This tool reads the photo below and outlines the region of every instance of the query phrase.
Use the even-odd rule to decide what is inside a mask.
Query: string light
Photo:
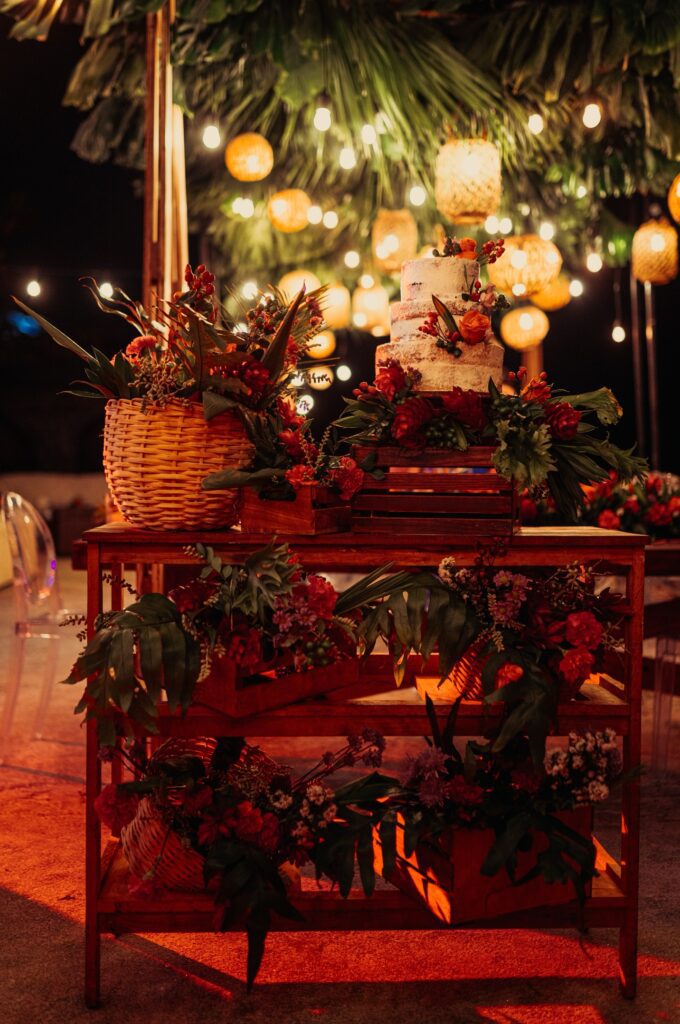
[[[411,188],[409,194],[409,202],[415,206],[420,206],[424,204],[427,197],[426,191],[421,185],[416,185]]]
[[[346,170],[350,170],[355,167],[357,161],[354,151],[351,147],[343,147],[340,152],[339,161],[341,167]]]
[[[579,279],[573,278],[569,285],[569,291],[572,297],[578,298],[583,295],[584,289],[584,285]]]
[[[552,240],[555,234],[555,228],[552,223],[545,221],[540,224],[539,231],[539,235],[543,240],[548,241]]]
[[[499,231],[503,234],[510,234],[513,229],[512,220],[507,216],[500,219],[498,223],[498,227]]]
[[[587,189],[585,185],[582,184],[577,187],[576,194],[576,198],[580,199],[584,198],[587,194]]]
[[[256,282],[252,281],[246,281],[242,287],[241,293],[244,298],[248,300],[252,300],[256,298],[258,294],[258,286]]]
[[[329,130],[331,126],[331,111],[326,107],[321,106],[316,109],[313,122],[316,129],[323,132]]]
[[[323,225],[328,229],[333,229],[338,226],[339,219],[338,214],[334,211],[331,210],[326,212],[323,216]]]
[[[113,285],[109,282],[102,282],[98,289],[99,294],[102,298],[109,299],[113,297],[114,292]]]
[[[615,323],[612,329],[611,335],[612,339],[615,343],[620,343],[626,340],[626,332],[623,326],[619,323]]]
[[[369,274],[364,274],[359,278],[359,283],[362,288],[368,289],[373,287],[375,283],[373,276]]]
[[[496,234],[499,230],[499,221],[498,217],[494,215],[489,215],[486,219],[484,223],[485,231],[489,234]]]
[[[308,208],[307,217],[310,224],[316,225],[321,223],[323,219],[323,212],[321,207],[317,205],[313,205]]]
[[[589,129],[594,129],[599,125],[602,119],[602,109],[599,103],[595,102],[589,102],[584,108],[582,116],[582,120],[585,127]]]
[[[366,326],[367,320],[367,315],[360,312],[353,315],[353,321],[356,326],[361,328]]]
[[[365,145],[372,146],[377,143],[377,132],[373,125],[369,124],[364,124],[361,129],[361,138]]]
[[[308,394],[303,394],[298,400],[296,404],[296,412],[300,415],[305,415],[310,412],[314,405],[314,400],[312,396]]]
[[[352,375],[351,369],[348,365],[342,364],[337,367],[336,371],[336,375],[339,380],[344,382],[350,379]]]
[[[586,268],[592,273],[597,273],[602,269],[603,263],[601,256],[595,252],[591,252],[587,254],[586,263]]]
[[[204,146],[208,149],[213,150],[219,148],[221,143],[221,134],[219,128],[216,124],[209,124],[205,126],[202,135],[202,141]]]
[[[534,135],[538,135],[543,131],[544,125],[543,117],[539,113],[534,113],[529,116],[527,124],[529,131]]]
[[[27,283],[26,287],[26,291],[28,295],[32,297],[38,297],[41,293],[41,287],[40,283],[36,280],[32,280]]]
[[[252,199],[245,197],[238,197],[232,201],[232,211],[243,218],[247,219],[253,216],[255,209],[254,203]]]
[[[389,119],[384,112],[378,112],[374,120],[375,127],[378,134],[385,134],[391,126]]]
[[[360,263],[360,256],[358,252],[354,250],[349,250],[344,257],[344,262],[347,267],[351,269],[354,269],[358,267]]]
[[[526,284],[518,282],[512,286],[512,292],[516,297],[520,297],[526,293]]]

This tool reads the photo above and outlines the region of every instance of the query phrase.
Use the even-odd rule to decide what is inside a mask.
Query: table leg
[[[98,756],[97,722],[91,718],[87,723],[86,758],[86,857],[85,960],[85,1002],[90,1009],[98,1006],[100,994],[100,936],[98,926],[97,911],[100,883],[101,857],[101,829],[94,805],[101,788],[101,763]],[[93,635],[95,621],[102,609],[101,569],[98,545],[92,544],[88,547],[87,612],[88,639]]]

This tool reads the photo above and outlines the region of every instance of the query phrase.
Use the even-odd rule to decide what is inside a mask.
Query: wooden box
[[[244,532],[271,534],[275,533],[309,535],[323,534],[345,531],[350,528],[351,512],[349,503],[340,501],[339,495],[328,488],[313,484],[301,486],[294,500],[275,500],[261,497],[251,488],[244,488],[241,509],[241,525]]]
[[[367,457],[386,475],[379,480],[366,473],[362,489],[355,496],[352,503],[352,529],[357,532],[436,533],[450,531],[458,535],[510,537],[518,526],[518,503],[513,485],[497,475],[492,466],[493,446],[474,446],[463,452],[432,448],[411,452],[406,449],[376,446],[357,446],[354,455],[360,466]]]
[[[490,829],[449,829],[433,842],[421,842],[410,858],[405,855],[403,819],[397,818],[397,856],[395,869],[387,879],[401,891],[427,906],[434,916],[448,925],[497,917],[540,906],[551,906],[575,901],[576,895],[573,884],[548,884],[540,875],[521,885],[513,885],[504,868],[492,877],[481,875],[481,866],[494,841],[494,832]],[[587,838],[591,837],[593,816],[592,807],[587,806],[556,815],[568,825]],[[520,878],[535,865],[537,854],[546,848],[545,836],[536,833],[532,850],[518,853],[515,877]],[[376,871],[383,873],[382,847],[376,830],[374,840]],[[590,885],[586,891],[590,895]]]
[[[236,718],[246,717],[293,704],[312,696],[319,696],[358,682],[360,662],[358,657],[338,661],[330,665],[278,676],[272,670],[252,675],[245,675],[231,662],[224,659],[215,666],[208,677],[197,684],[192,703]]]

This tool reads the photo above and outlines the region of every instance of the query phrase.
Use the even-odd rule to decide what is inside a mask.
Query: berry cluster
[[[459,343],[463,340],[461,333],[457,330],[444,329],[441,325],[439,318],[439,314],[434,310],[427,314],[425,323],[419,328],[420,332],[435,338],[437,347],[443,349],[458,359],[462,354],[462,350]]]
[[[429,421],[424,428],[428,446],[432,447],[456,450],[460,448],[460,439],[461,429],[459,423],[451,416],[444,415]]]
[[[214,294],[215,290],[214,284],[215,278],[213,274],[209,272],[203,264],[199,265],[194,271],[189,263],[185,269],[184,279],[189,290],[195,293],[196,300],[207,299]]]
[[[495,240],[490,239],[481,246],[481,253],[478,259],[479,264],[488,263],[495,263],[504,253],[504,249],[505,243],[503,237]]]

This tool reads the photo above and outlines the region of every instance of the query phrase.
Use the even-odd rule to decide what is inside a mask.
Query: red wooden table
[[[581,729],[613,727],[623,738],[624,772],[639,764],[645,537],[585,527],[568,528],[522,528],[495,563],[501,567],[556,567],[575,563],[594,563],[599,570],[625,578],[624,635],[625,649],[620,680],[600,674],[584,686],[584,699],[559,705],[558,735]],[[370,726],[387,736],[421,736],[430,732],[424,707],[415,689],[394,690],[387,659],[372,655],[358,687],[247,718],[234,719],[195,703],[183,718],[169,714],[165,706],[160,707],[161,736],[237,735],[268,737],[340,736]],[[95,1007],[99,1001],[100,937],[102,932],[212,931],[213,907],[211,895],[174,892],[148,899],[128,895],[129,872],[118,841],[112,838],[102,853],[101,830],[93,805],[101,786],[102,766],[98,758],[95,722],[87,723],[86,863],[86,1002]],[[464,927],[505,928],[611,927],[619,930],[619,975],[623,995],[633,997],[636,981],[638,898],[639,800],[638,782],[632,779],[622,785],[621,856],[617,862],[596,839],[599,872],[582,914],[575,903],[518,912]],[[111,608],[122,607],[122,567],[133,565],[157,588],[162,588],[164,567],[197,565],[187,546],[200,542],[212,546],[224,561],[237,562],[264,543],[262,534],[247,535],[237,530],[155,533],[115,523],[86,532],[88,581],[88,627],[91,634],[96,616],[104,607],[102,573],[107,570]],[[474,536],[440,535],[405,537],[348,533],[278,538],[289,541],[307,570],[363,572],[389,562],[395,568],[436,566],[444,555],[453,555],[459,567],[473,565],[477,554]],[[275,929],[348,930],[433,929],[443,925],[427,910],[395,889],[380,890],[370,897],[357,890],[344,901],[336,891],[303,890],[295,900],[305,922],[277,921]],[[489,714],[478,701],[463,702],[456,729],[459,736],[478,736]],[[436,709],[443,723],[451,706],[440,701]]]

